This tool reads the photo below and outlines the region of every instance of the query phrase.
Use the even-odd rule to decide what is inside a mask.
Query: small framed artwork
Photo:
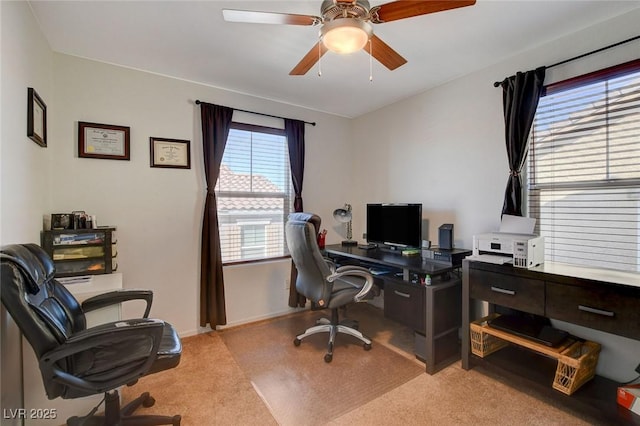
[[[150,139],[150,167],[190,169],[190,140],[171,139],[152,137]]]
[[[46,105],[42,99],[33,88],[28,88],[28,101],[27,124],[27,136],[39,145],[43,147],[47,147],[47,128]]]
[[[78,153],[79,157],[92,158],[122,160],[130,160],[130,127],[122,126],[83,122],[78,122]]]

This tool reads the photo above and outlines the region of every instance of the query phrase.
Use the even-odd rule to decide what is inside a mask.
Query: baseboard
[[[239,326],[275,318],[302,311],[309,308],[290,308],[286,310],[271,313],[267,314],[244,319],[243,320],[233,321],[228,322],[226,325],[217,326],[216,329],[219,330],[223,330],[227,328]]]

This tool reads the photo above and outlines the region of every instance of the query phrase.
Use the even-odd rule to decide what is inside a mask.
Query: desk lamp
[[[345,204],[343,208],[338,209],[334,210],[333,215],[334,219],[341,223],[347,223],[347,239],[342,241],[342,246],[353,246],[357,245],[357,241],[352,240],[352,221],[351,204]]]

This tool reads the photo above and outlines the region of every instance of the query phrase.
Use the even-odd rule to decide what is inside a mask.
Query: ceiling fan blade
[[[473,0],[429,0],[417,1],[401,0],[384,4],[378,7],[371,8],[371,13],[372,17],[371,22],[376,23],[381,23],[393,21],[447,10],[474,5],[477,1]]]
[[[316,43],[297,65],[292,69],[289,75],[303,75],[307,73],[316,62],[318,62],[319,58],[325,54],[328,50],[320,40],[318,43]]]
[[[377,60],[390,70],[393,70],[405,64],[408,61],[400,55],[382,40],[375,35],[372,35],[370,39],[371,43],[371,50],[368,42],[363,49],[372,55]]]
[[[320,17],[309,15],[305,15],[281,13],[224,9],[223,10],[223,16],[225,21],[232,22],[249,23],[272,24],[279,24],[296,25],[311,26],[319,24],[322,21]]]

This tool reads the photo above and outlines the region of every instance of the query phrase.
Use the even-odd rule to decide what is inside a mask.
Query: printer
[[[544,263],[544,237],[531,234],[524,234],[497,232],[487,233],[473,236],[473,256],[478,256],[486,254],[513,258],[513,265],[517,267],[528,268],[534,267]]]

